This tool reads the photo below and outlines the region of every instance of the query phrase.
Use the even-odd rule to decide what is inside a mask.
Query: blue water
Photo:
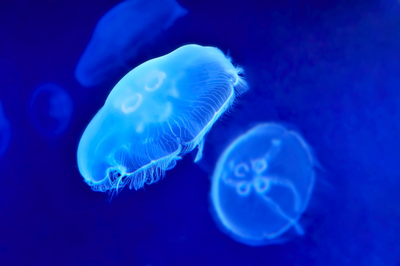
[[[9,120],[4,112],[1,102],[0,103],[0,156],[2,156],[7,150],[11,140],[12,132],[11,126]]]
[[[80,139],[86,127],[104,103],[111,90],[126,73],[119,71],[108,77],[99,85],[88,88],[81,86],[75,77],[75,69],[91,38],[98,20],[121,1],[67,0],[8,0],[0,2],[0,100],[11,129],[11,138],[6,150],[0,158],[0,265],[333,265],[400,265],[400,210],[398,206],[400,146],[399,79],[400,5],[396,0],[368,1],[295,1],[178,1],[187,13],[158,34],[126,63],[128,71],[149,60],[166,54],[186,44],[217,47],[232,58],[232,63],[243,68],[249,88],[218,121],[206,136],[202,159],[195,163],[196,150],[186,156],[167,172],[167,177],[138,191],[125,189],[110,201],[110,194],[95,192],[83,181],[78,169],[76,154]],[[212,218],[209,195],[212,174],[218,158],[229,144],[240,135],[261,122],[274,122],[301,134],[310,146],[321,167],[317,170],[313,193],[306,209],[298,221],[304,232],[281,244],[254,247],[237,242],[221,231]],[[31,97],[38,86],[46,83],[56,84],[65,90],[74,102],[71,120],[61,133],[50,137],[40,132],[32,122],[30,114]]]

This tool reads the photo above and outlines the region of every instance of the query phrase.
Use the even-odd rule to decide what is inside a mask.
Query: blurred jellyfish
[[[70,95],[61,87],[55,84],[48,83],[39,86],[33,94],[30,103],[30,113],[31,119],[36,128],[43,134],[47,136],[53,136],[58,135],[64,131],[68,126],[72,115],[73,105]]]
[[[1,102],[0,103],[0,156],[2,156],[6,151],[9,145],[11,138],[11,130],[10,123],[5,114]]]
[[[283,242],[282,234],[290,228],[294,228],[298,234],[304,234],[303,230],[297,222],[306,208],[314,185],[315,176],[313,168],[314,160],[309,147],[301,137],[296,133],[276,124],[260,124],[236,139],[224,152],[218,161],[212,180],[211,198],[215,219],[222,230],[237,241],[246,244],[256,246]]]
[[[154,38],[164,30],[168,29],[178,18],[186,14],[187,10],[182,7],[174,0],[128,0],[117,5],[104,15],[97,24],[91,39],[76,67],[75,76],[80,84],[87,87],[94,86],[102,83],[106,80],[127,68],[126,62],[137,54],[139,48]]]
[[[245,91],[247,87],[239,74],[241,70],[234,67],[230,61],[219,49],[212,47],[204,47],[197,45],[186,45],[164,56],[143,63],[127,74],[111,91],[104,105],[88,125],[80,141],[77,154],[79,170],[87,183],[96,191],[117,190],[127,185],[131,188],[140,189],[145,183],[150,184],[159,180],[164,174],[166,170],[173,168],[181,157],[198,146],[198,153],[196,160],[201,160],[204,137],[219,117],[231,106],[237,95]]]

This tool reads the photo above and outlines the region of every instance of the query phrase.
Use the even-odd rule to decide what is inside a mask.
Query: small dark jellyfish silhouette
[[[234,140],[224,152],[218,161],[212,180],[211,199],[215,220],[222,230],[238,242],[254,246],[271,244],[283,242],[282,234],[292,227],[300,234],[304,233],[298,221],[308,204],[313,189],[315,177],[314,168],[315,161],[308,145],[296,132],[290,131],[277,124],[261,124]]]
[[[82,86],[89,87],[97,85],[114,76],[122,70],[127,68],[126,62],[135,56],[140,48],[158,35],[164,30],[168,29],[179,18],[186,14],[187,10],[182,7],[174,0],[128,0],[117,5],[105,14],[99,21],[95,29],[92,37],[76,67],[75,76],[78,81]]]
[[[140,65],[123,77],[110,93],[104,105],[88,125],[80,141],[77,156],[79,170],[87,183],[96,191],[117,191],[127,185],[131,188],[140,189],[143,185],[156,182],[186,154],[198,146],[197,160],[201,160],[204,137],[216,121],[233,103],[237,95],[248,89],[240,75],[241,69],[235,68],[230,61],[219,49],[212,47],[204,47],[197,45],[186,45],[164,56],[150,60]]]
[[[0,156],[2,156],[6,151],[9,145],[11,138],[11,130],[10,123],[5,114],[1,102],[0,103]]]
[[[47,136],[55,136],[65,131],[69,124],[72,115],[73,107],[73,103],[69,94],[61,87],[55,84],[49,83],[39,86],[32,95],[30,103],[30,115],[32,122],[39,132]]]

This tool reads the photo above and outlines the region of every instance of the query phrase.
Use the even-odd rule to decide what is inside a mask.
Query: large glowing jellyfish
[[[111,91],[104,105],[88,125],[80,141],[77,154],[79,171],[92,189],[97,191],[117,190],[127,185],[131,188],[139,189],[145,184],[150,184],[159,180],[164,174],[166,170],[173,168],[181,157],[198,146],[199,148],[196,160],[201,159],[205,133],[209,131],[215,121],[231,106],[237,95],[245,91],[247,87],[240,75],[240,69],[235,68],[230,61],[219,49],[212,47],[204,47],[197,45],[186,45],[164,56],[143,63],[127,74]]]
[[[218,162],[212,179],[211,198],[215,219],[222,230],[238,242],[250,245],[262,245],[283,242],[282,234],[292,227],[300,234],[304,233],[297,221],[306,208],[313,188],[315,176],[313,168],[315,162],[309,147],[300,135],[277,124],[260,124],[236,139],[224,152]]]
[[[167,29],[180,17],[186,14],[187,10],[182,7],[174,0],[128,0],[117,5],[105,14],[99,21],[95,29],[92,37],[77,65],[75,76],[81,85],[88,87],[97,85],[102,83],[122,70],[127,68],[126,62],[134,57],[142,46],[153,39],[163,31]]]
[[[47,83],[39,86],[34,92],[31,98],[30,105],[30,116],[33,124],[34,124],[38,131],[47,136],[53,136],[58,135],[63,132],[68,126],[72,116],[73,108],[73,103],[71,98],[67,91],[55,84],[51,83]]]

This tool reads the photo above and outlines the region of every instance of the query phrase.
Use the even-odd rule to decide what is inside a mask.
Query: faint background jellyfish
[[[128,69],[127,62],[129,60],[137,54],[139,48],[150,41],[164,30],[168,29],[178,18],[186,14],[187,10],[182,7],[174,0],[128,0],[117,5],[104,15],[97,24],[92,37],[77,65],[75,73],[75,77],[82,86],[89,87],[100,84],[124,70]]]
[[[39,86],[32,95],[30,103],[30,116],[32,122],[39,132],[47,136],[53,136],[58,135],[64,131],[68,126],[72,115],[73,107],[73,103],[69,93],[56,84],[48,83]]]
[[[4,112],[2,103],[0,101],[0,156],[2,156],[6,151],[9,145],[11,138],[11,130],[10,123]]]
[[[79,171],[94,191],[115,191],[127,185],[131,188],[140,189],[143,185],[156,182],[187,153],[198,147],[196,161],[201,159],[204,140],[206,134],[217,120],[232,104],[238,95],[248,89],[240,74],[242,70],[234,67],[229,59],[217,48],[194,45],[185,45],[164,56],[146,62],[129,72],[111,91],[104,105],[88,125],[80,141],[77,155]]]
[[[305,234],[298,221],[307,206],[313,189],[315,178],[314,168],[315,161],[309,147],[299,134],[288,130],[279,124],[260,124],[236,139],[223,153],[218,162],[212,178],[211,199],[215,219],[222,230],[238,242],[254,246],[281,243],[285,241],[283,234],[292,228],[300,235]]]

